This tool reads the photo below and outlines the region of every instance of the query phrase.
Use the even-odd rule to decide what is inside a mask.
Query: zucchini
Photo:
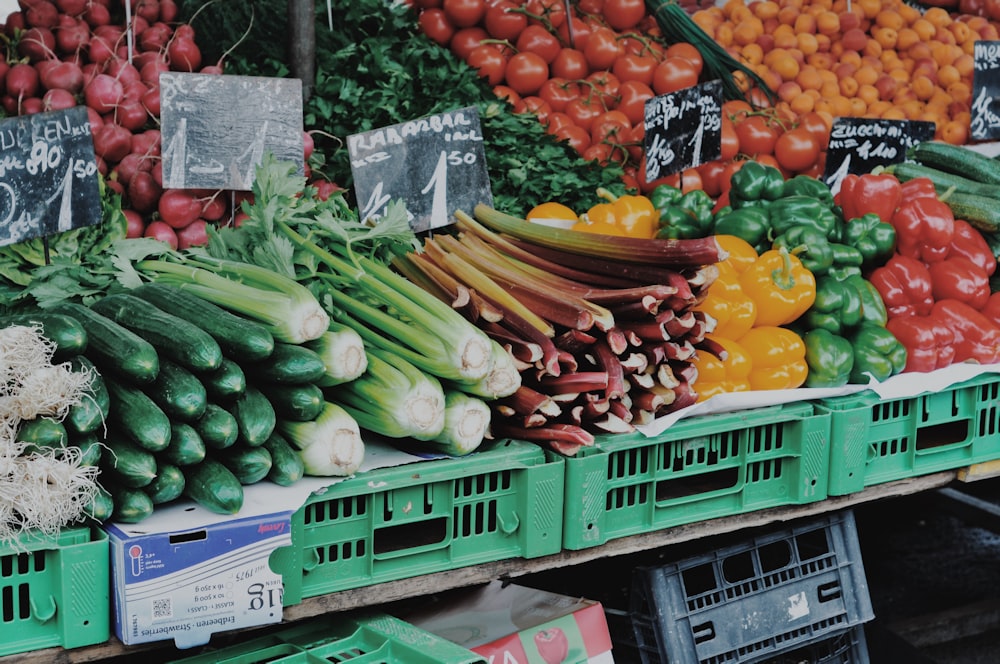
[[[180,498],[183,494],[185,478],[180,468],[171,464],[159,464],[157,476],[149,485],[141,488],[150,498],[154,505],[166,503]]]
[[[234,401],[228,409],[235,419],[238,426],[239,440],[252,447],[260,446],[268,439],[275,429],[277,417],[273,407],[270,402],[259,389],[252,385],[248,385],[244,394]]]
[[[26,444],[26,452],[65,448],[68,440],[67,430],[60,420],[45,416],[40,416],[30,420],[20,421],[14,441]]]
[[[133,441],[143,448],[151,452],[161,451],[169,445],[171,432],[171,420],[160,406],[140,388],[112,377],[106,377],[105,381],[110,397],[109,421],[116,426]]]
[[[146,384],[155,379],[159,369],[159,357],[155,348],[147,341],[132,331],[86,306],[72,302],[61,302],[46,310],[73,316],[87,332],[88,342],[85,354],[103,372],[114,371],[140,384]]]
[[[200,297],[175,286],[159,283],[147,283],[131,290],[131,294],[148,301],[166,312],[195,324],[214,338],[226,355],[238,362],[250,362],[262,360],[271,354],[275,342],[269,330],[259,323],[240,316]]]
[[[79,437],[70,439],[69,444],[74,447],[79,448],[80,452],[80,465],[85,466],[98,466],[102,457],[104,446],[96,432],[92,432]]]
[[[53,362],[61,362],[84,352],[87,346],[88,340],[86,331],[81,323],[73,316],[45,311],[35,311],[33,312],[18,312],[0,316],[0,327],[19,326],[39,327],[43,336],[54,344],[54,349],[52,358]]]
[[[172,422],[170,442],[167,448],[158,453],[157,457],[170,464],[180,466],[186,466],[201,462],[206,457],[206,445],[196,430],[191,424],[183,422]]]
[[[974,227],[984,233],[994,233],[1000,230],[1000,197],[990,197],[956,191],[952,191],[946,196],[942,196],[942,200],[950,207],[955,218],[965,220]]]
[[[232,359],[224,357],[221,366],[213,372],[201,376],[202,381],[211,400],[220,403],[229,402],[243,394],[247,383],[245,373],[240,365]]]
[[[129,329],[153,345],[160,354],[195,372],[213,371],[219,367],[223,357],[221,348],[214,338],[193,322],[165,312],[146,300],[127,293],[119,293],[106,296],[93,304],[91,308]]]
[[[154,508],[154,504],[151,498],[143,489],[111,485],[109,489],[113,500],[114,506],[111,517],[112,521],[124,523],[138,523],[152,515]]]
[[[979,152],[963,146],[954,145],[941,141],[928,141],[918,143],[908,149],[906,157],[923,165],[960,175],[981,183],[1000,184],[1000,162]]]
[[[297,384],[314,383],[326,374],[326,368],[323,358],[316,352],[303,345],[281,342],[275,342],[274,350],[270,356],[264,361],[246,365],[244,368],[252,382],[266,382],[284,384]]]
[[[192,371],[171,359],[161,356],[159,373],[154,381],[143,388],[144,392],[159,406],[168,417],[188,422],[196,420],[204,413],[208,402],[207,392],[203,383]]]
[[[271,454],[272,466],[266,478],[270,481],[281,486],[290,486],[296,482],[304,476],[304,465],[302,459],[283,436],[276,432],[262,445]]]
[[[253,484],[262,480],[267,476],[272,466],[271,454],[263,447],[250,447],[238,445],[222,450],[213,452],[213,457],[229,469],[243,485]]]
[[[256,384],[257,387],[271,403],[277,415],[282,418],[297,421],[310,421],[319,416],[325,405],[325,398],[322,389],[311,382],[299,385],[267,384]]]
[[[933,182],[938,195],[945,194],[948,190],[991,197],[998,195],[997,186],[973,180],[962,175],[946,171],[923,164],[907,161],[887,166],[883,171],[894,175],[901,183],[918,178],[928,178]]]
[[[184,495],[208,510],[220,514],[236,514],[241,509],[243,502],[243,486],[232,472],[221,463],[211,458],[207,458],[200,463],[183,469],[185,480]]]
[[[119,432],[109,431],[105,439],[106,452],[102,456],[100,465],[102,474],[106,473],[118,483],[127,488],[140,488],[149,484],[155,478],[157,471],[157,462],[155,457],[151,452],[136,445]]]
[[[76,372],[90,372],[92,379],[89,389],[83,394],[80,402],[71,406],[64,421],[66,428],[69,433],[81,435],[95,431],[104,423],[108,416],[110,404],[110,397],[102,376],[92,362],[83,355],[77,355],[69,359],[72,370]]]
[[[207,406],[204,415],[192,424],[202,440],[207,448],[216,449],[224,449],[234,444],[238,440],[239,430],[236,418],[229,411],[218,405],[210,402]]]
[[[112,496],[109,491],[99,484],[96,491],[88,502],[83,506],[83,512],[86,517],[98,523],[102,523],[110,519],[113,513],[114,507],[114,501]]]

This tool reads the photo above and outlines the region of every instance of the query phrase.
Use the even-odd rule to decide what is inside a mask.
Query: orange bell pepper
[[[726,356],[724,360],[707,351],[699,350],[692,361],[698,373],[693,386],[697,394],[697,401],[703,401],[717,394],[751,390],[749,378],[752,368],[752,363],[748,353],[739,342],[713,334],[709,334],[705,337],[717,343],[725,352]]]
[[[806,350],[804,343],[799,335],[786,328],[768,325],[755,327],[738,340],[749,356],[751,364],[749,376],[751,390],[793,389],[803,385],[808,375],[808,365],[805,358]]]
[[[805,268],[796,256],[782,248],[766,251],[740,275],[740,282],[744,292],[756,302],[758,311],[756,325],[775,326],[785,325],[794,321],[807,311],[815,302],[816,294],[816,279],[812,272]]]
[[[653,238],[658,224],[658,213],[648,197],[641,195],[627,195],[617,196],[602,188],[597,191],[598,196],[606,200],[591,207],[572,228],[581,231],[640,238]]]

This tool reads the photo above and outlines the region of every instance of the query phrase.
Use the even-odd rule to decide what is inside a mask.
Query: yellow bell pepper
[[[775,326],[756,326],[738,340],[749,356],[751,364],[749,375],[749,382],[752,390],[792,389],[803,385],[808,375],[808,365],[805,358],[806,350],[804,343],[799,335],[786,328]]]
[[[756,326],[779,326],[793,322],[808,310],[815,303],[816,293],[816,280],[812,272],[805,268],[796,256],[784,249],[772,249],[764,252],[740,274],[740,283],[745,293],[757,303],[757,315]]]
[[[758,254],[754,247],[745,240],[737,236],[725,234],[718,234],[714,236],[722,248],[728,255],[724,262],[733,267],[737,273],[742,273],[759,258]]]
[[[642,195],[627,195],[617,196],[602,188],[597,191],[598,196],[606,200],[591,207],[572,228],[580,231],[640,238],[653,238],[658,222],[658,214],[649,198]]]
[[[716,279],[709,288],[705,298],[696,308],[709,315],[717,321],[713,332],[719,336],[736,340],[753,327],[757,318],[757,303],[743,291],[738,272],[728,259],[717,264],[719,271]]]
[[[698,372],[693,386],[697,394],[698,401],[703,401],[717,394],[747,391],[751,389],[749,378],[753,366],[748,352],[739,342],[713,334],[707,334],[706,337],[716,343],[725,351],[726,357],[722,359],[707,351],[699,350],[692,362]]]

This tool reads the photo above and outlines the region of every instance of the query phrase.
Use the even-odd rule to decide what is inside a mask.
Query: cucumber
[[[155,457],[151,452],[136,445],[119,432],[109,431],[104,441],[107,450],[102,454],[100,466],[102,475],[106,473],[116,482],[127,488],[140,488],[149,484],[155,478],[157,471],[157,462]]]
[[[200,463],[183,469],[185,480],[184,495],[208,510],[220,514],[236,514],[241,509],[243,502],[243,486],[232,472],[221,463],[211,458],[207,458]]]
[[[224,358],[220,367],[216,371],[200,376],[210,399],[218,403],[226,403],[238,398],[245,391],[247,383],[245,373],[238,363],[228,358]]]
[[[985,233],[994,233],[1000,231],[1000,197],[990,197],[954,191],[941,199],[950,207],[955,218],[965,220],[972,226]]]
[[[954,191],[991,197],[997,195],[997,186],[973,180],[962,175],[946,171],[923,164],[912,162],[903,162],[889,165],[884,170],[903,182],[923,177],[932,181],[938,194],[943,194],[950,189],[954,189]]]
[[[146,384],[155,379],[159,369],[159,357],[155,348],[147,341],[135,333],[84,305],[72,302],[61,302],[46,310],[71,316],[77,320],[86,331],[88,342],[85,354],[104,374],[110,371],[117,372],[140,384]]]
[[[271,455],[272,465],[266,479],[281,486],[289,486],[301,479],[304,475],[304,465],[300,456],[291,446],[283,436],[276,432],[262,445]]]
[[[307,421],[314,420],[322,411],[325,405],[325,398],[322,389],[313,383],[300,384],[302,385],[260,384],[256,385],[272,405],[277,415],[282,418],[297,421]]]
[[[123,523],[138,523],[152,515],[154,508],[154,504],[151,498],[143,489],[111,485],[109,489],[113,500],[114,506],[110,520]]]
[[[272,466],[271,454],[263,447],[249,447],[241,445],[237,445],[226,449],[213,452],[213,457],[229,469],[243,485],[253,484],[262,480],[267,476]]]
[[[114,507],[114,501],[112,496],[109,491],[102,486],[98,485],[97,490],[92,497],[84,507],[83,512],[86,517],[98,523],[102,523],[110,519],[113,513]]]
[[[204,414],[193,425],[196,431],[202,439],[207,448],[216,449],[224,449],[234,444],[238,440],[239,430],[236,418],[229,411],[218,405],[210,402],[207,406]]]
[[[112,377],[106,377],[105,381],[110,397],[111,404],[109,414],[109,421],[116,426],[134,442],[150,452],[158,452],[169,446],[171,431],[171,421],[162,408],[140,388]]]
[[[969,148],[940,141],[919,142],[907,150],[906,157],[923,165],[960,175],[975,181],[996,185],[1000,183],[1000,162]]]
[[[222,349],[225,355],[239,362],[250,362],[262,360],[271,354],[275,342],[269,330],[259,323],[242,317],[175,286],[157,283],[148,283],[131,290],[131,294],[150,302],[166,312],[195,324],[213,337]]]
[[[84,352],[87,346],[88,340],[87,333],[83,326],[76,318],[63,314],[42,311],[20,312],[0,316],[0,327],[19,326],[40,327],[42,336],[55,344],[52,358],[53,362],[61,362]]]
[[[26,452],[65,448],[68,440],[67,430],[60,420],[45,416],[40,416],[31,420],[21,421],[15,436],[15,441],[26,444]]]
[[[70,438],[69,445],[80,449],[80,465],[85,466],[98,466],[102,457],[104,446],[96,432],[91,432],[80,437]]]
[[[196,430],[191,424],[183,422],[172,422],[170,442],[167,448],[158,453],[157,457],[170,464],[180,466],[192,465],[200,462],[206,457],[206,445]]]
[[[80,435],[95,431],[104,423],[108,416],[110,404],[110,397],[102,376],[92,362],[83,355],[77,355],[68,360],[74,372],[90,372],[92,379],[89,389],[84,393],[80,402],[71,406],[64,421],[64,425],[69,433]]]
[[[326,374],[326,369],[323,359],[319,354],[303,345],[281,342],[275,342],[274,351],[266,360],[243,366],[252,382],[266,382],[284,384],[297,384],[314,383]]]
[[[194,421],[204,413],[208,400],[206,388],[198,376],[187,368],[167,357],[160,357],[160,370],[155,380],[150,384],[143,387],[143,391],[159,406],[168,417],[188,422]]]
[[[170,359],[194,372],[212,371],[218,368],[223,357],[221,348],[214,338],[195,323],[166,312],[146,300],[127,293],[120,293],[106,296],[93,304],[91,308],[129,329],[153,345],[160,355]]]
[[[171,464],[159,464],[157,476],[149,485],[141,488],[150,498],[154,505],[166,503],[180,498],[183,494],[185,479],[183,472],[179,467]]]
[[[239,436],[239,440],[252,447],[260,446],[268,439],[275,429],[277,417],[273,407],[270,402],[259,389],[249,384],[244,394],[234,401],[228,409],[237,422]]]

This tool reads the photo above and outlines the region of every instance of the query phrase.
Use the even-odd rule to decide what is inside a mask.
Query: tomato
[[[653,73],[658,63],[653,57],[626,53],[616,60],[613,65],[611,70],[622,82],[632,80],[641,82],[648,86],[652,84],[653,78]]]
[[[698,68],[688,60],[677,56],[666,57],[659,63],[654,71],[654,76],[652,86],[657,95],[678,91],[696,85],[700,75]]]
[[[721,119],[721,128],[720,132],[721,138],[721,145],[720,160],[727,161],[736,157],[740,150],[740,142],[735,127],[735,123],[724,114]]]
[[[592,28],[590,24],[574,16],[570,20],[563,23],[556,31],[559,38],[563,43],[580,50],[584,50],[592,32]]]
[[[443,0],[442,7],[450,22],[457,27],[469,27],[474,26],[481,22],[485,15],[486,9],[486,0]]]
[[[574,80],[579,80],[585,78],[590,72],[590,68],[585,55],[581,51],[570,48],[562,48],[556,58],[551,64],[550,69],[553,76]]]
[[[575,124],[571,124],[558,130],[553,134],[558,140],[565,141],[578,153],[582,154],[590,144],[590,136],[588,131]]]
[[[533,15],[542,17],[542,23],[546,22],[554,28],[558,28],[566,21],[567,15],[564,0],[527,0],[524,6],[527,12]]]
[[[484,44],[474,48],[467,59],[469,65],[478,71],[480,77],[485,78],[491,86],[499,85],[504,79],[506,59],[500,51],[495,46]]]
[[[605,107],[601,104],[599,100],[592,96],[590,97],[580,97],[568,103],[566,107],[565,112],[573,121],[576,125],[589,132],[595,119],[606,111]]]
[[[519,35],[516,42],[516,51],[521,52],[529,51],[539,54],[550,66],[556,58],[562,47],[557,37],[540,24],[529,24]]]
[[[829,142],[830,126],[822,115],[813,111],[809,111],[800,115],[798,119],[798,127],[806,129],[816,137],[819,145],[819,150],[826,150]]]
[[[518,93],[508,86],[504,85],[498,85],[493,87],[493,92],[499,99],[503,99],[512,105],[515,105],[521,101],[521,97]]]
[[[595,71],[586,77],[585,82],[590,85],[594,93],[599,95],[602,103],[605,107],[613,107],[617,101],[619,95],[620,83],[619,78],[609,71]]]
[[[622,140],[631,160],[637,164],[641,162],[644,154],[644,144],[645,126],[641,121],[640,123],[632,125],[631,129],[626,133]]]
[[[639,81],[627,80],[621,83],[619,87],[619,97],[616,108],[624,113],[633,125],[643,123],[645,115],[645,102],[656,95],[650,86]]]
[[[820,148],[819,143],[814,134],[802,126],[784,131],[777,139],[774,148],[774,156],[785,170],[795,172],[806,170],[815,164],[819,158]]]
[[[772,166],[781,171],[783,175],[787,178],[789,174],[786,169],[784,169],[772,153],[768,153],[764,154],[755,155],[754,160],[763,165]]]
[[[609,69],[622,54],[621,46],[614,31],[606,27],[599,27],[591,33],[583,50],[584,55],[591,70],[598,70]]]
[[[710,197],[715,198],[719,196],[722,192],[721,176],[725,167],[725,161],[718,159],[703,163],[697,168],[702,181],[702,188]]]
[[[631,129],[631,125],[626,117],[618,111],[612,110],[597,116],[592,122],[590,130],[592,143],[608,142],[615,144],[621,144],[628,141],[628,136]]]
[[[418,18],[418,24],[422,32],[428,37],[437,43],[442,46],[447,46],[456,32],[455,28],[448,19],[443,10],[439,8],[430,8],[422,11]]]
[[[687,193],[691,191],[703,189],[703,181],[700,172],[695,168],[691,168],[681,171],[678,175],[678,187],[682,192]]]
[[[604,0],[579,0],[576,4],[578,11],[584,14],[597,15],[601,15],[603,12]]]
[[[466,28],[457,29],[449,44],[451,51],[460,59],[467,62],[472,50],[480,45],[483,40],[489,39],[489,35],[484,28],[476,26]]]
[[[769,154],[773,153],[775,143],[780,133],[779,128],[763,115],[749,115],[742,120],[734,123],[737,136],[739,140],[739,148],[741,152],[751,156]]]
[[[505,72],[506,84],[522,95],[532,95],[537,93],[541,87],[549,78],[549,65],[538,55],[531,52],[518,52],[508,60]]]
[[[622,163],[624,157],[623,151],[608,143],[596,143],[589,146],[581,153],[581,157],[585,160],[590,161],[594,161],[602,166],[606,166],[611,163]]]
[[[565,126],[573,124],[572,120],[566,113],[558,111],[553,111],[548,114],[546,122],[544,123],[547,133],[554,134],[560,129]]]
[[[525,96],[519,103],[514,106],[514,113],[530,113],[536,116],[543,125],[547,122],[551,109],[545,101],[536,96]]]
[[[514,41],[527,26],[529,21],[524,13],[510,11],[518,6],[509,0],[497,0],[487,7],[483,20],[484,27],[493,38]]]
[[[744,118],[754,110],[752,106],[747,101],[734,99],[723,102],[722,115],[736,122]]]
[[[538,92],[538,96],[546,100],[554,111],[560,112],[564,111],[567,104],[572,100],[580,96],[581,92],[581,88],[579,83],[558,77],[552,77],[543,83]]]
[[[620,31],[626,31],[635,28],[646,15],[645,0],[605,0],[602,14],[606,22],[613,28]]]
[[[696,46],[687,42],[678,42],[669,46],[664,53],[665,57],[681,57],[688,60],[697,67],[700,75],[704,65],[703,56]]]

